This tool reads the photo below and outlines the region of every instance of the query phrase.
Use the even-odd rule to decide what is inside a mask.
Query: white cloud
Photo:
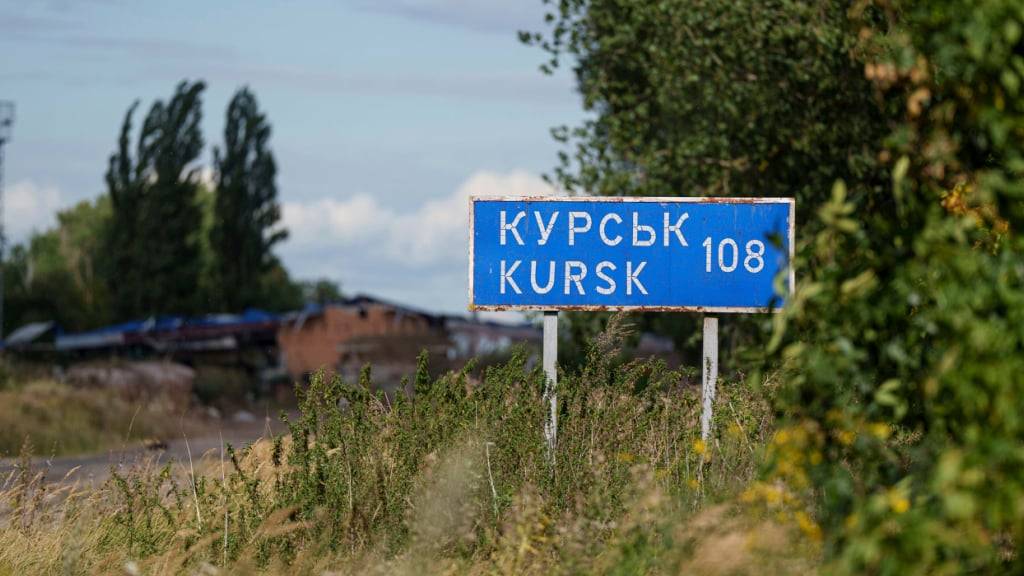
[[[25,241],[32,232],[44,230],[56,224],[56,212],[64,206],[59,188],[51,186],[44,186],[26,178],[7,187],[5,197],[5,212],[3,217],[9,243],[13,243]]]
[[[538,196],[555,194],[556,190],[538,177],[523,171],[515,171],[505,174],[478,170],[452,193],[444,197],[430,200],[408,211],[399,212],[383,206],[371,195],[360,194],[345,200],[327,198],[309,202],[286,202],[283,206],[283,220],[291,235],[292,248],[332,245],[339,250],[359,249],[363,255],[405,266],[421,267],[466,259],[468,246],[468,197],[473,196]]]
[[[531,196],[554,195],[557,191],[537,176],[524,171],[503,172],[479,171],[474,173],[450,194],[423,202],[406,210],[396,210],[382,205],[371,195],[361,194],[345,199],[325,198],[308,202],[283,202],[283,222],[290,232],[289,239],[281,249],[282,256],[297,277],[329,276],[339,280],[349,293],[366,292],[432,310],[464,311],[467,299],[468,245],[468,197],[473,196]]]

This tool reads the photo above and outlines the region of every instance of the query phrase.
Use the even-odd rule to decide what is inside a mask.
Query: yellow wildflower
[[[880,440],[884,440],[888,439],[891,433],[890,427],[886,424],[882,422],[875,422],[877,423],[872,423],[869,427],[871,433]]]
[[[703,455],[707,452],[707,447],[705,443],[702,439],[698,439],[693,442],[692,448],[695,454],[699,455]]]
[[[848,430],[840,430],[835,433],[837,439],[841,444],[845,446],[849,446],[853,444],[856,438],[856,433],[852,431]]]
[[[910,501],[900,490],[890,490],[888,494],[888,502],[892,510],[897,514],[902,514],[908,511],[910,506]]]
[[[794,514],[797,524],[803,534],[810,539],[816,542],[821,540],[822,534],[820,527],[804,511],[796,511]]]

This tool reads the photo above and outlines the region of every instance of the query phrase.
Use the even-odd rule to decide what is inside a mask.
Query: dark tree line
[[[169,101],[155,101],[143,122],[132,149],[132,122],[137,103],[127,110],[117,150],[111,157],[106,179],[112,203],[112,223],[108,236],[110,290],[117,317],[135,317],[156,314],[187,314],[213,309],[236,310],[264,305],[278,295],[268,293],[282,288],[270,272],[280,265],[271,250],[287,233],[278,227],[281,213],[277,198],[276,165],[269,144],[271,129],[253,94],[247,87],[238,91],[228,106],[223,147],[214,148],[215,181],[212,229],[205,231],[201,208],[198,160],[205,144],[201,131],[203,82],[182,81]],[[208,262],[204,262],[202,243],[209,243]]]
[[[213,183],[201,179],[201,159],[206,143],[201,129],[204,82],[182,81],[168,100],[156,100],[140,119],[137,101],[125,113],[115,152],[110,157],[105,177],[108,194],[60,212],[57,227],[33,235],[27,242],[14,246],[5,266],[7,317],[5,333],[28,322],[53,320],[69,331],[87,329],[114,322],[163,314],[192,314],[260,308],[277,311],[299,308],[306,302],[340,299],[339,287],[328,279],[296,283],[272,251],[288,234],[282,227],[276,180],[277,169],[270,143],[272,129],[252,90],[241,88],[228,104],[222,144],[213,147]]]

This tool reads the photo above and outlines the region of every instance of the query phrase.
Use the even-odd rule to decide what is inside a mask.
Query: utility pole
[[[7,236],[4,221],[4,146],[10,139],[14,118],[15,107],[13,101],[0,100],[0,339],[2,339],[4,332],[3,316],[4,308],[4,276],[6,245]]]

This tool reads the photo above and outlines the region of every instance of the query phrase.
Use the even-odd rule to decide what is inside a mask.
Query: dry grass
[[[34,453],[47,456],[89,452],[112,446],[119,446],[136,439],[175,433],[178,428],[177,408],[170,400],[157,397],[132,402],[111,391],[77,389],[49,380],[34,380],[23,386],[0,391],[0,457],[11,457],[20,454],[27,441]]]
[[[634,486],[626,498],[626,510],[612,518],[595,518],[583,505],[554,518],[544,497],[533,486],[523,486],[495,528],[485,531],[486,544],[481,544],[477,528],[486,521],[472,497],[487,480],[486,465],[467,441],[443,456],[425,460],[418,490],[409,495],[410,544],[396,554],[373,544],[335,549],[323,541],[305,540],[295,556],[260,561],[260,543],[303,538],[310,533],[308,521],[295,520],[292,508],[281,508],[266,515],[241,553],[224,562],[221,552],[224,514],[232,516],[229,530],[235,529],[237,507],[220,496],[199,495],[204,521],[219,527],[199,535],[192,500],[176,508],[174,491],[188,487],[161,471],[141,464],[124,478],[137,494],[150,492],[170,514],[155,514],[147,519],[158,538],[157,549],[146,555],[146,542],[132,539],[113,525],[112,518],[130,506],[115,481],[94,489],[70,484],[46,491],[37,474],[0,492],[0,575],[47,574],[249,574],[257,571],[269,574],[642,574],[800,574],[816,572],[816,551],[794,528],[757,515],[730,500],[694,510],[691,503],[668,497],[648,466],[633,467]],[[271,443],[261,440],[239,463],[254,476],[272,478]],[[208,457],[199,466],[199,485],[211,486],[221,483],[219,459]],[[246,494],[231,490],[227,498],[246,499]]]
[[[684,377],[655,362],[614,363],[614,338],[600,341],[583,370],[560,379],[563,409],[558,447],[552,460],[544,451],[541,372],[524,368],[525,357],[488,369],[478,380],[456,372],[431,381],[423,364],[415,381],[416,397],[383,399],[368,392],[369,372],[357,385],[317,378],[303,397],[301,417],[291,423],[289,436],[263,440],[245,450],[208,453],[201,461],[162,468],[140,465],[96,488],[67,487],[53,493],[29,470],[17,474],[0,493],[0,576],[4,574],[510,574],[725,574],[806,573],[815,571],[818,552],[784,516],[767,516],[741,504],[739,496],[756,477],[771,426],[771,411],[765,397],[738,384],[722,385],[718,396],[719,434],[707,445],[696,442],[699,416],[697,390],[678,386]]]

